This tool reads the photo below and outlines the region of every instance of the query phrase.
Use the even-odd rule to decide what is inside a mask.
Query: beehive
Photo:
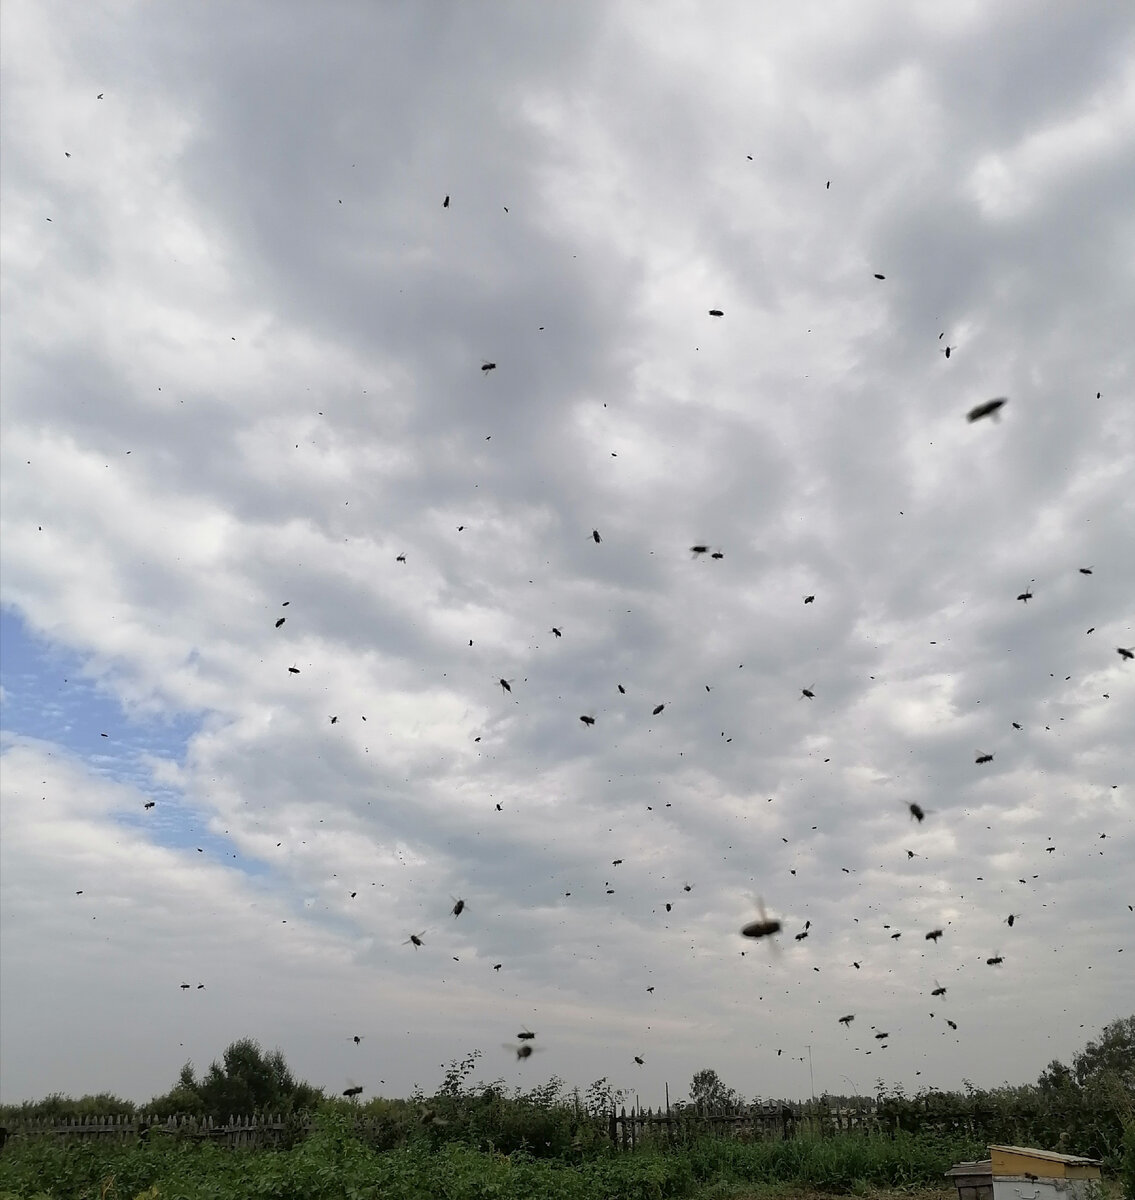
[[[1094,1182],[1100,1180],[1100,1165],[1097,1160],[1036,1149],[1011,1146],[990,1146],[993,1189],[993,1200],[1087,1200]]]

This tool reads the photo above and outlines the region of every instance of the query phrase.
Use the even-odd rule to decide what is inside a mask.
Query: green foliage
[[[223,1123],[233,1116],[244,1117],[263,1112],[288,1113],[314,1109],[322,1098],[322,1091],[295,1079],[280,1049],[265,1054],[255,1040],[245,1038],[234,1042],[224,1051],[222,1064],[214,1061],[199,1082],[190,1063],[185,1064],[173,1089],[164,1096],[156,1097],[149,1106],[149,1111],[165,1114],[174,1113],[210,1117]]]
[[[1124,1150],[1120,1174],[1125,1200],[1135,1200],[1135,1120],[1126,1126],[1124,1141]]]
[[[42,1100],[25,1102],[18,1105],[0,1105],[0,1124],[10,1124],[20,1121],[38,1120],[47,1121],[65,1121],[80,1117],[87,1117],[111,1114],[134,1115],[136,1107],[132,1102],[105,1092],[94,1095],[86,1095],[77,1099],[57,1093],[50,1094]]]
[[[697,1072],[691,1080],[689,1102],[694,1107],[700,1109],[717,1110],[738,1108],[743,1102],[741,1096],[733,1089],[725,1085],[714,1069],[706,1068]]]

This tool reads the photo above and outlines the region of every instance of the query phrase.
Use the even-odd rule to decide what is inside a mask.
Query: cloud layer
[[[1135,22],[1114,6],[846,5],[825,21],[742,6],[522,5],[374,12],[346,4],[177,8],[11,4],[4,7],[2,536],[6,635],[2,971],[4,1099],[107,1088],[145,1099],[245,1034],[282,1047],[299,1074],[338,1090],[350,1079],[391,1095],[437,1082],[438,1064],[479,1046],[489,1075],[609,1078],[652,1102],[708,1065],[747,1095],[806,1095],[808,1045],[818,1091],[1029,1080],[1129,1006],[1132,674],[1133,498],[1131,194],[1135,179]],[[785,926],[780,957],[738,936],[759,895]],[[527,1022],[543,1051],[520,1071],[502,1047]],[[1001,420],[964,420],[991,396],[1008,396]]]

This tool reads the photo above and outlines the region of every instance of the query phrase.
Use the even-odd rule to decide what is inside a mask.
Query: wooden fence
[[[699,1108],[687,1106],[655,1110],[635,1108],[629,1113],[623,1108],[609,1114],[608,1131],[612,1143],[620,1149],[633,1149],[643,1141],[681,1142],[705,1136],[745,1139],[786,1139],[802,1134],[828,1136],[850,1132],[874,1132],[884,1128],[875,1104],[829,1108],[820,1104],[782,1102],[733,1108]]]
[[[10,1120],[8,1131],[9,1137],[50,1137],[72,1142],[93,1140],[118,1142],[155,1141],[166,1138],[202,1142],[207,1141],[230,1147],[276,1147],[287,1138],[305,1135],[309,1127],[308,1119],[301,1118],[288,1121],[281,1115],[261,1115],[250,1117],[230,1117],[229,1122],[218,1122],[211,1118],[182,1115],[163,1117],[152,1115],[96,1115],[57,1120]]]

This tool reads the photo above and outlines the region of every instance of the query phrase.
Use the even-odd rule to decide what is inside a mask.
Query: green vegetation
[[[188,1064],[171,1092],[140,1108],[112,1096],[64,1097],[0,1109],[0,1121],[15,1133],[0,1154],[0,1199],[34,1197],[40,1200],[178,1200],[292,1197],[421,1200],[437,1197],[533,1200],[652,1200],[785,1194],[786,1188],[859,1195],[944,1187],[943,1172],[960,1159],[983,1157],[990,1142],[1010,1142],[1097,1156],[1135,1200],[1135,1018],[1113,1023],[1068,1066],[1052,1062],[1034,1086],[957,1093],[881,1094],[872,1128],[836,1134],[824,1114],[843,1106],[833,1097],[804,1106],[795,1137],[756,1139],[742,1126],[723,1136],[705,1137],[706,1125],[691,1121],[671,1143],[663,1126],[639,1132],[637,1150],[619,1152],[609,1141],[608,1116],[623,1097],[603,1078],[579,1096],[556,1077],[528,1091],[509,1092],[502,1082],[473,1083],[479,1052],[451,1064],[436,1095],[348,1104],[295,1080],[278,1050],[266,1056],[253,1041],[236,1041],[199,1081]],[[152,1129],[147,1139],[64,1139],[22,1135],[23,1121],[100,1115],[185,1112],[220,1119],[261,1110],[283,1115],[278,1146],[232,1149],[189,1133]],[[708,1068],[691,1081],[689,1103],[674,1106],[678,1113],[742,1106],[741,1097]]]
[[[706,1140],[673,1153],[654,1150],[620,1154],[605,1148],[542,1160],[520,1150],[506,1156],[455,1142],[434,1147],[425,1135],[395,1150],[381,1151],[356,1136],[354,1116],[333,1105],[320,1114],[312,1135],[291,1150],[225,1150],[214,1146],[165,1143],[130,1146],[101,1144],[65,1145],[42,1138],[9,1145],[0,1158],[0,1197],[49,1197],[53,1200],[132,1200],[143,1195],[158,1200],[236,1200],[248,1197],[275,1198],[421,1200],[434,1197],[492,1198],[502,1200],[655,1200],[711,1194],[724,1195],[743,1186],[789,1183],[837,1192],[941,1185],[942,1172],[960,1156],[975,1152],[973,1145],[914,1137],[846,1136],[838,1139],[748,1143]]]

